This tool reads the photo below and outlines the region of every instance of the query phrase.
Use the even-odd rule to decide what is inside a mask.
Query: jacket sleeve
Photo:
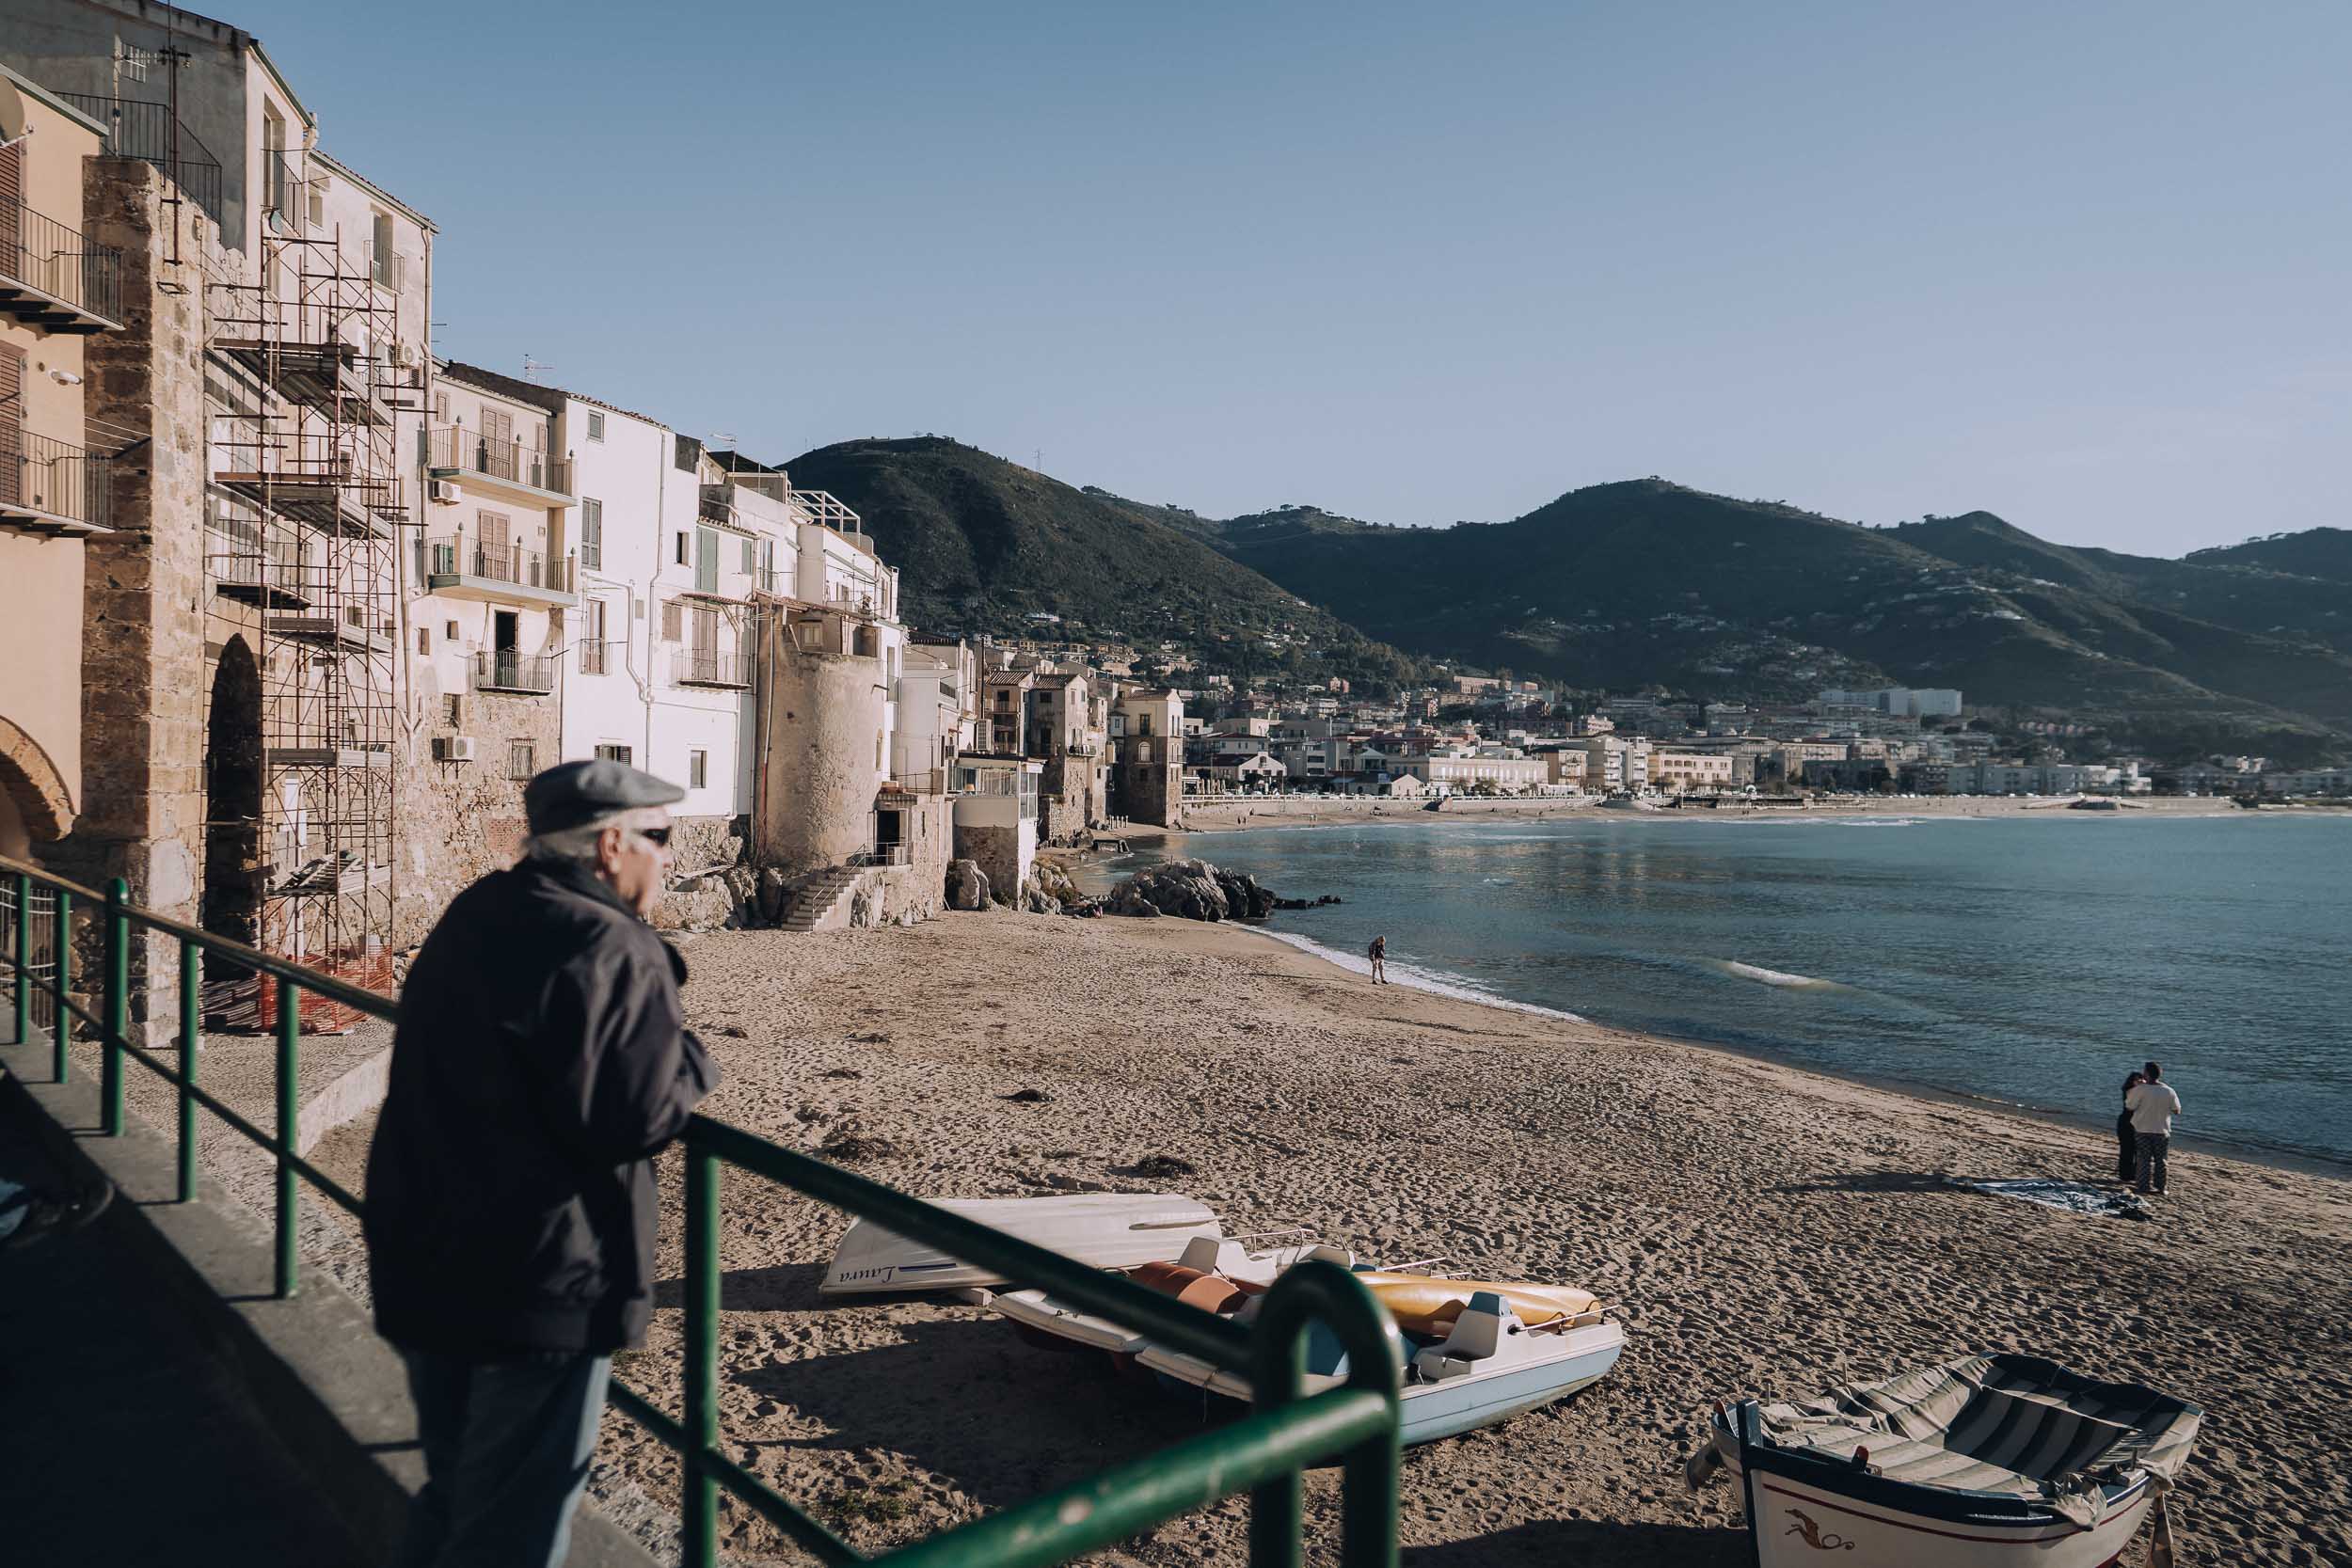
[[[698,1038],[686,1029],[672,976],[637,955],[601,945],[580,955],[555,974],[544,997],[538,1047],[555,1081],[545,1109],[560,1137],[594,1164],[615,1164],[651,1156],[680,1133],[696,1104],[715,1086],[718,1074]]]

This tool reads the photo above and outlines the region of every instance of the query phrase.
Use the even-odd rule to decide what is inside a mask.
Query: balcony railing
[[[61,92],[57,96],[107,128],[104,149],[108,154],[143,160],[162,169],[189,199],[193,200],[225,229],[223,171],[220,162],[183,123],[175,127],[167,104],[73,92]]]
[[[109,458],[29,432],[11,422],[0,422],[0,516],[12,516],[39,525],[75,530],[106,529],[110,514]]]
[[[538,551],[509,545],[499,545],[459,536],[428,539],[425,543],[427,575],[469,577],[559,593],[572,593],[569,562],[548,559]]]
[[[748,688],[751,684],[751,659],[742,654],[724,654],[684,647],[674,652],[672,663],[673,684],[734,689]]]
[[[553,690],[555,659],[548,656],[526,656],[507,651],[477,653],[472,657],[472,684],[475,690],[547,694]]]
[[[946,768],[894,773],[888,781],[887,787],[906,794],[930,796],[944,795],[949,792],[951,775]]]
[[[459,470],[564,496],[573,494],[569,461],[523,445],[520,441],[492,439],[481,432],[458,426],[443,426],[430,431],[429,466],[435,468]]]
[[[882,866],[902,865],[910,863],[910,847],[902,842],[852,852],[849,860],[850,865],[877,867]]]
[[[96,329],[88,316],[118,324],[121,318],[121,252],[116,248],[92,245],[78,231],[17,200],[0,200],[0,311],[57,330]]]

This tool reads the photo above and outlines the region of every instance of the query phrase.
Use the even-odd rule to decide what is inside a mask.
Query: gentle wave
[[[1780,988],[1830,990],[1839,990],[1851,989],[1837,982],[1777,971],[1735,960],[1707,960],[1713,967],[1727,974]]]
[[[1391,983],[1451,998],[1517,1012],[1575,1022],[1590,1022],[1588,1019],[1569,1011],[1512,1000],[1464,975],[1441,974],[1392,959],[1385,963],[1385,972]],[[1298,934],[1260,928],[1257,933],[1312,955],[1359,975],[1370,975],[1370,962],[1368,957],[1344,953]]]

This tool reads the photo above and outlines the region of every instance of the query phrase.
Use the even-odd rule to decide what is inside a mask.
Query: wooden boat
[[[1575,1392],[1608,1372],[1623,1352],[1623,1329],[1606,1319],[1591,1294],[1568,1287],[1451,1280],[1413,1264],[1359,1273],[1398,1322],[1407,1348],[1400,1395],[1404,1443],[1409,1446],[1485,1426]],[[1156,1345],[1142,1334],[1065,1306],[1040,1291],[1000,1294],[992,1305],[1032,1340],[1103,1350],[1121,1371],[1153,1373],[1166,1382],[1245,1402],[1251,1397],[1247,1379]],[[1345,1251],[1312,1242],[1260,1250],[1197,1242],[1176,1265],[1150,1265],[1131,1272],[1136,1279],[1202,1308],[1251,1322],[1266,1287],[1285,1267],[1311,1257],[1353,1266]],[[1335,1338],[1318,1324],[1310,1331],[1307,1386],[1311,1393],[1345,1379],[1346,1356]]]
[[[1222,1229],[1215,1215],[1198,1202],[1178,1195],[1084,1194],[1030,1198],[934,1200],[937,1206],[1098,1268],[1123,1269],[1176,1259],[1195,1240],[1219,1241]],[[837,1246],[819,1289],[825,1294],[896,1292],[993,1286],[1004,1283],[1003,1276],[861,1220],[853,1222]]]
[[[1723,1470],[1741,1486],[1758,1568],[1831,1560],[1845,1568],[1984,1568],[2009,1563],[2043,1568],[2101,1568],[2115,1561],[2153,1513],[2157,1522],[2152,1564],[2169,1564],[2172,1543],[2162,1499],[2187,1457],[2201,1414],[2196,1406],[2147,1388],[2084,1378],[2038,1356],[1994,1354],[1969,1357],[1877,1384],[1842,1386],[1797,1405],[1742,1401],[1714,1413],[1708,1446],[1692,1457],[1687,1472],[1694,1487]]]

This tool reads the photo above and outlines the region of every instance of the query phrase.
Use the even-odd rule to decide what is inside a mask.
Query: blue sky
[[[1413,525],[1513,516],[1577,485],[1648,474],[1877,523],[1983,507],[2052,539],[2165,554],[2274,530],[2352,524],[2345,414],[2352,375],[2352,221],[2339,166],[2352,142],[2352,8],[2340,4],[1625,5],[776,5],[358,6],[256,0],[215,12],[258,34],[320,118],[325,145],[436,219],[439,351],[516,372],[527,352],[565,384],[774,459],[860,435],[948,434],[1071,480],[1220,515],[1295,501]]]

